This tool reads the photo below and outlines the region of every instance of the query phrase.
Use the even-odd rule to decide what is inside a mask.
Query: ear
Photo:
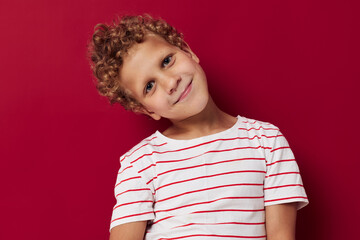
[[[191,57],[195,62],[199,63],[200,61],[199,59],[194,52],[190,49],[189,45],[185,42],[184,41],[185,47],[184,46],[183,51],[187,53],[189,57]]]
[[[161,118],[162,117],[154,112],[152,112],[148,110],[143,107],[140,108],[133,111],[136,113],[138,113],[146,115],[154,119],[155,120],[160,120]]]

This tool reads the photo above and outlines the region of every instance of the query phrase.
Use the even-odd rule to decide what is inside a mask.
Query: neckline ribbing
[[[242,116],[241,118],[238,114],[236,123],[231,127],[223,131],[208,135],[196,138],[191,139],[181,140],[170,138],[164,135],[160,132],[157,130],[155,133],[155,134],[159,140],[160,139],[168,143],[180,144],[189,143],[193,143],[200,142],[212,139],[218,138],[219,136],[223,136],[229,134],[227,133],[233,132],[233,130],[237,128],[241,121]]]

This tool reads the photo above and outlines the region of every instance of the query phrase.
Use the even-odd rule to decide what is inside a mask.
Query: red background
[[[324,1],[316,0],[294,1],[207,1],[161,1],[131,0],[31,1],[0,1],[0,69],[0,122],[1,196],[0,239],[107,239],[112,207],[114,203],[113,190],[120,155],[157,129],[163,130],[168,123],[152,121],[123,110],[118,106],[111,107],[105,99],[97,94],[86,58],[86,45],[95,24],[102,22],[110,22],[116,14],[130,14],[149,13],[156,17],[160,16],[183,32],[186,40],[197,55],[208,77],[211,94],[220,107],[230,113],[273,123],[279,127],[287,138],[297,158],[310,201],[307,207],[299,211],[298,218],[297,239],[335,240],[354,239],[358,236],[359,200],[358,171],[360,165],[357,151],[359,135],[358,112],[360,22],[358,1]]]

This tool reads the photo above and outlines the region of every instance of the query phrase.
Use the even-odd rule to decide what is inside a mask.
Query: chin
[[[207,95],[201,95],[197,98],[195,99],[194,103],[189,109],[189,117],[197,115],[203,112],[206,108],[208,104],[209,100],[209,94],[205,94]]]

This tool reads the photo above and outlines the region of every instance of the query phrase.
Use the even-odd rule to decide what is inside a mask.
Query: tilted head
[[[159,19],[154,19],[147,15],[142,16],[125,16],[108,25],[104,24],[100,24],[96,25],[92,40],[89,45],[89,53],[91,61],[91,66],[94,74],[97,80],[96,86],[100,94],[107,97],[111,103],[120,103],[125,109],[135,111],[142,108],[142,105],[120,84],[119,73],[124,57],[133,45],[143,42],[146,36],[150,33],[160,36],[170,44],[182,49],[186,49],[186,43],[184,42],[182,34],[163,20]]]

